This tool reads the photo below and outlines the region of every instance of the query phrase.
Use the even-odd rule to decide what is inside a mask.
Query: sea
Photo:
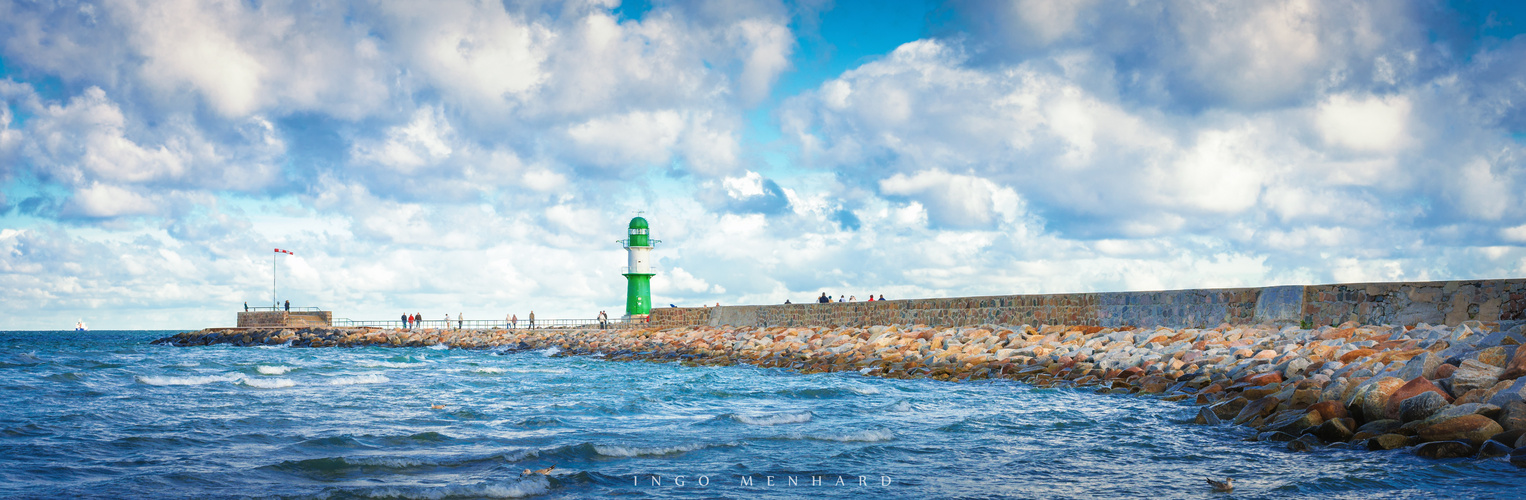
[[[1300,453],[1287,451],[1282,443],[1251,442],[1246,428],[1193,425],[1193,405],[1084,389],[1042,389],[1006,380],[963,382],[879,379],[852,373],[810,374],[746,366],[691,367],[673,363],[607,361],[597,356],[559,356],[555,349],[517,352],[423,348],[168,347],[149,342],[176,332],[143,331],[39,332],[0,332],[0,497],[11,498],[930,498],[1521,498],[1526,495],[1526,471],[1501,458],[1428,460],[1403,451],[1376,452],[1335,448]],[[1234,477],[1233,493],[1215,493],[1204,479]]]

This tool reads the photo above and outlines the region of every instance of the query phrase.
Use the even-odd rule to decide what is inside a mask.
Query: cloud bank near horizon
[[[924,23],[923,36],[890,42],[888,53],[855,53],[833,5],[810,2],[659,2],[645,9],[606,0],[551,3],[461,2],[423,8],[411,3],[65,2],[0,4],[0,307],[9,328],[63,328],[82,316],[99,327],[178,328],[229,323],[237,305],[270,301],[272,247],[297,251],[281,264],[282,298],[357,319],[386,319],[403,313],[588,317],[624,304],[619,239],[628,217],[644,210],[659,240],[654,302],[678,305],[799,302],[821,293],[904,297],[1272,285],[1294,283],[1518,277],[1526,274],[1526,167],[1526,44],[1508,11],[1462,10],[1432,3],[1280,2],[1223,5],[1181,1],[1121,7],[1099,2],[953,2],[906,9]],[[829,75],[804,76],[824,58],[852,62]]]

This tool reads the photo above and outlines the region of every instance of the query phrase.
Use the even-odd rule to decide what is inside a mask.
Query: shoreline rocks
[[[1502,332],[1472,320],[1456,327],[1422,325],[1403,327],[1348,324],[1312,329],[1267,325],[1197,329],[985,325],[955,328],[902,325],[851,327],[693,327],[604,330],[485,330],[346,328],[217,328],[182,333],[153,342],[172,345],[289,345],[295,347],[433,346],[510,351],[555,348],[563,355],[601,355],[610,360],[676,361],[692,365],[747,365],[789,369],[804,373],[855,371],[868,376],[956,381],[1002,378],[1042,387],[1094,388],[1098,393],[1154,395],[1199,406],[1196,423],[1244,425],[1267,440],[1288,441],[1290,450],[1307,451],[1328,446],[1361,447],[1376,450],[1416,447],[1411,452],[1437,458],[1465,456],[1521,457],[1526,418],[1526,341],[1520,326]]]

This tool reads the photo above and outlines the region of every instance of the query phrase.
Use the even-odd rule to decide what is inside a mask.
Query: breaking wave
[[[391,380],[385,376],[378,374],[365,374],[367,375],[349,376],[345,376],[335,377],[327,382],[330,385],[346,385],[369,384],[377,384],[389,382]]]

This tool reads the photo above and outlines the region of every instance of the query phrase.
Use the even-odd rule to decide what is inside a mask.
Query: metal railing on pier
[[[289,310],[281,306],[274,307],[261,307],[251,306],[247,308],[247,312],[269,311],[280,312]],[[314,312],[321,311],[320,307],[290,307],[289,312]]]
[[[524,318],[514,323],[504,320],[491,320],[423,319],[411,327],[418,329],[504,329],[513,330],[536,329],[601,329],[600,321],[596,319],[537,319],[532,323]],[[337,318],[331,321],[333,326],[352,327],[375,327],[393,329],[406,328],[401,320],[353,320],[346,318]],[[638,328],[649,325],[646,321],[612,318],[604,322],[603,329]]]

